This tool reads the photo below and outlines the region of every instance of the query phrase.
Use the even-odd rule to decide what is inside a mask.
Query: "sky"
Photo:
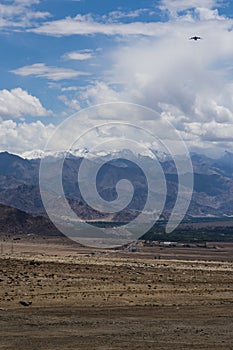
[[[0,43],[1,47],[0,62],[0,150],[20,154],[33,150],[43,149],[48,139],[59,124],[71,115],[88,107],[103,103],[120,101],[138,104],[154,110],[165,120],[171,123],[185,141],[190,150],[217,156],[226,150],[233,152],[233,5],[231,1],[219,0],[113,0],[2,0],[0,4]],[[194,34],[203,38],[197,41],[189,40]],[[86,122],[80,119],[80,125]],[[130,121],[134,122],[133,114]]]

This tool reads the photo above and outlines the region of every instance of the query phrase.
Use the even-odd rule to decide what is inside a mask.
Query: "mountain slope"
[[[47,218],[40,216],[35,217],[27,213],[17,209],[7,206],[0,204],[0,234],[8,235],[12,235],[31,234],[43,236],[63,236],[56,228]]]
[[[100,170],[97,177],[97,188],[100,196],[109,202],[116,198],[116,184],[122,179],[127,179],[134,185],[134,197],[132,201],[125,210],[115,215],[104,215],[96,211],[87,205],[81,195],[77,179],[79,168],[83,158],[77,157],[69,154],[64,162],[63,173],[63,185],[65,194],[68,201],[73,209],[79,217],[85,220],[95,220],[103,219],[122,220],[134,217],[138,212],[142,210],[146,200],[147,192],[147,183],[143,172],[132,162],[121,158],[111,161],[109,156],[102,156],[101,161],[105,160],[105,164]],[[196,217],[215,216],[220,217],[233,215],[233,153],[226,152],[220,159],[212,159],[203,155],[195,154],[191,156],[194,172],[194,187],[192,199],[187,215]],[[17,156],[4,152],[0,154],[0,202],[7,205],[11,206],[36,215],[46,215],[40,196],[39,183],[39,171],[40,159],[24,159]],[[166,219],[173,208],[177,194],[177,175],[175,166],[172,160],[165,156],[161,158],[161,165],[165,174],[168,188],[165,209],[163,214]],[[140,159],[145,167],[151,171],[154,161],[151,157],[139,155]],[[50,153],[49,158],[55,163],[59,161],[61,154],[51,155]],[[88,160],[90,164],[98,162],[101,158],[92,158]],[[54,205],[57,206],[57,195],[53,194]],[[49,178],[52,182],[55,175],[52,171]],[[85,179],[88,184],[89,179]],[[126,153],[125,149],[122,156]]]

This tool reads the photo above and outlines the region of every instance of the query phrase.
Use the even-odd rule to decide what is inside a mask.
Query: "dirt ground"
[[[40,241],[36,242],[24,241],[16,242],[4,241],[0,257],[0,349],[39,350],[63,350],[70,349],[74,350],[149,349],[212,349],[233,350],[233,263],[227,257],[232,248],[231,244],[223,245],[213,249],[216,253],[216,257],[200,248],[198,256],[198,250],[185,250],[177,252],[165,249],[162,253],[166,258],[155,259],[158,253],[155,248],[147,248],[135,253],[91,250],[62,242]],[[212,262],[205,259],[210,255]]]

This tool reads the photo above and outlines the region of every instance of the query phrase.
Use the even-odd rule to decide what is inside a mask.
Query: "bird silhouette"
[[[196,41],[202,39],[201,37],[197,36],[192,36],[194,37],[190,37],[189,40],[195,40]]]

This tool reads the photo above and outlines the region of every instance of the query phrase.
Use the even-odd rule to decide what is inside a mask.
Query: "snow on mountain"
[[[34,150],[25,152],[19,155],[23,158],[31,160],[34,159],[42,159],[46,157],[62,158],[66,157],[77,157],[93,159],[94,158],[104,158],[107,160],[114,158],[123,158],[121,159],[129,158],[133,159],[135,157],[141,158],[142,157],[153,159],[157,159],[162,162],[169,160],[170,156],[166,153],[155,150],[150,149],[139,153],[135,153],[130,150],[126,149],[122,149],[121,151],[109,152],[105,150],[101,150],[96,152],[91,152],[86,148],[82,149],[77,149],[68,151],[40,150]]]

